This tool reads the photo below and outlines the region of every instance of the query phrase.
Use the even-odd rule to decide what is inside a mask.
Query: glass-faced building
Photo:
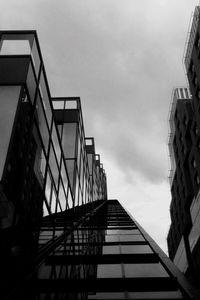
[[[193,294],[198,300],[198,294],[190,285],[162,251],[140,226],[124,209],[117,200],[107,200],[107,188],[105,171],[100,160],[100,155],[96,154],[94,138],[85,136],[80,98],[76,97],[51,98],[36,31],[2,31],[0,35],[0,135],[1,139],[0,148],[0,268],[1,281],[0,292],[1,299],[31,299],[35,300],[60,299],[193,299]]]
[[[169,143],[171,164],[172,168],[170,175],[172,202],[170,206],[171,224],[167,238],[170,257],[183,273],[189,278],[199,287],[200,269],[200,71],[199,67],[200,59],[200,7],[197,5],[193,16],[186,46],[185,59],[185,65],[189,88],[178,88],[174,90],[172,108],[170,118],[170,138]]]

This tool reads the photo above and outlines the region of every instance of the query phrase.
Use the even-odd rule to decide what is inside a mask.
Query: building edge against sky
[[[3,102],[1,106],[0,131],[1,140],[0,151],[0,211],[1,267],[0,274],[2,286],[0,290],[1,296],[7,299],[91,299],[152,299],[192,299],[192,292],[198,300],[199,295],[158,246],[140,226],[123,208],[116,199],[107,201],[107,191],[106,176],[99,156],[95,151],[95,143],[92,137],[85,137],[80,97],[51,98],[36,31],[2,31],[0,35],[0,98]]]
[[[189,88],[178,88],[174,90],[172,108],[170,116],[170,129],[169,148],[171,163],[170,181],[172,198],[170,208],[171,224],[167,239],[169,252],[169,256],[179,268],[189,278],[198,284],[198,280],[200,276],[200,67],[200,7],[196,6],[188,38],[184,62],[189,85]]]

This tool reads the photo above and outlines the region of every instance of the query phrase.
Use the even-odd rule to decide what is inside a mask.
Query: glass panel
[[[52,185],[50,176],[49,172],[47,172],[47,176],[45,190],[45,194],[47,202],[50,203],[51,201],[51,183]]]
[[[71,160],[67,160],[65,161],[67,166],[68,175],[69,177],[71,188],[73,189],[74,172],[74,161],[73,159]]]
[[[144,237],[141,235],[121,235],[119,236],[120,240],[121,241],[145,241]]]
[[[104,238],[106,238],[106,242],[118,242],[119,240],[119,236],[117,235],[108,235]]]
[[[67,201],[68,203],[68,207],[71,208],[73,207],[73,204],[72,197],[70,189],[68,189],[68,197]]]
[[[64,154],[65,158],[74,158],[75,156],[75,148],[76,134],[76,130],[77,124],[75,123],[67,123],[63,125],[63,139],[62,139]]]
[[[87,154],[89,167],[89,172],[91,176],[92,173],[92,166],[93,158],[93,154]]]
[[[135,254],[138,253],[140,254],[145,253],[153,253],[153,252],[149,246],[147,245],[121,245],[121,250],[122,254],[135,253]]]
[[[51,209],[51,213],[56,213],[56,193],[52,184],[52,194]]]
[[[154,292],[149,291],[147,292],[128,292],[128,295],[130,299],[183,299],[182,295],[180,291],[152,291]]]
[[[29,63],[29,67],[27,75],[26,83],[30,98],[30,99],[33,104],[35,95],[36,89],[36,83],[32,67],[31,63]]]
[[[33,132],[34,139],[36,144],[36,149],[34,165],[34,172],[37,178],[39,183],[40,183],[41,187],[43,187],[45,174],[46,164],[46,159],[44,153],[42,149],[42,147],[38,133],[36,127],[34,127]]]
[[[41,100],[39,94],[38,95],[36,105],[36,114],[35,112],[36,119],[38,123],[41,136],[42,137],[42,141],[44,145],[46,153],[46,155],[48,151],[49,137],[49,132],[47,128],[47,125],[46,120],[44,114],[43,108],[41,102]]]
[[[115,246],[103,246],[103,254],[119,254],[120,252],[119,246],[117,245],[113,245]]]
[[[40,84],[40,90],[43,103],[43,104],[45,111],[45,112],[49,126],[49,128],[50,128],[52,117],[52,113],[50,105],[50,101],[47,89],[47,85],[45,81],[43,72],[41,73]]]
[[[70,100],[66,101],[65,105],[65,109],[77,109],[77,101],[76,100],[68,101]]]
[[[54,122],[53,121],[52,132],[52,140],[54,145],[54,149],[56,153],[58,164],[59,166],[60,164],[61,154],[60,145],[58,139],[57,132],[55,128]]]
[[[125,235],[124,234],[126,235],[133,234],[141,234],[139,230],[137,229],[132,229],[128,230],[119,230],[119,232],[117,232],[121,235]]]
[[[169,277],[168,273],[166,271],[160,263],[152,264],[153,263],[145,264],[139,263],[141,264],[124,264],[125,276],[126,277]]]
[[[58,184],[59,171],[55,156],[52,145],[51,145],[50,149],[49,160],[49,165],[54,181],[56,188],[57,190]]]
[[[68,188],[68,180],[66,171],[63,159],[62,161],[61,170],[61,176],[64,187],[66,194],[67,196]]]
[[[62,184],[60,184],[59,191],[59,199],[62,210],[63,212],[66,208],[66,199],[63,188]]]
[[[117,226],[113,228],[109,228],[106,232],[107,235],[112,234],[120,234],[121,230],[122,229],[117,229],[115,228],[119,226]],[[132,226],[131,228],[133,228]]]
[[[52,104],[53,102],[53,108],[56,109],[64,109],[64,107],[65,101],[62,100],[58,101],[54,101],[53,99]]]
[[[105,265],[98,265],[97,268],[97,278],[121,278],[122,276],[121,264],[107,264]]]
[[[94,300],[99,299],[97,300],[113,299],[127,299],[125,293],[119,292],[107,292],[105,293],[101,292],[99,293],[95,293],[95,295],[88,295],[88,298],[86,299]]]
[[[16,112],[18,102],[20,94],[21,86],[0,86],[0,97],[1,101],[0,118],[1,137],[0,150],[0,179],[1,179],[3,172],[4,165],[6,160],[8,148],[12,131]]]
[[[45,216],[49,215],[46,205],[45,201],[43,201],[43,216]]]
[[[32,52],[31,51],[30,45],[28,40],[3,40],[3,42],[0,54],[3,55],[28,55]]]
[[[36,43],[35,39],[34,39],[32,47],[32,57],[35,69],[36,75],[37,76],[38,76],[40,65],[41,61],[40,63],[40,59]]]

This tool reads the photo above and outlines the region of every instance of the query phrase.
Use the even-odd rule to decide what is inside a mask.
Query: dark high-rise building
[[[95,151],[95,145],[93,137],[85,137],[80,99],[75,97],[51,98],[36,31],[2,31],[0,35],[0,98],[1,102],[0,117],[0,134],[1,138],[0,149],[0,265],[0,299],[31,299],[36,300],[55,299],[195,299],[199,299],[199,294],[187,281],[183,275],[141,227],[125,210],[117,200],[107,200],[107,191],[106,176],[99,156]]]
[[[174,90],[172,107],[170,117],[170,138],[169,143],[171,163],[172,169],[170,175],[172,202],[170,207],[171,223],[167,240],[168,242],[169,256],[179,268],[183,272],[196,283],[199,284],[200,270],[200,67],[200,14],[200,7],[198,6],[195,10],[186,49],[185,60],[186,71],[189,84],[189,89],[185,88],[178,88]]]

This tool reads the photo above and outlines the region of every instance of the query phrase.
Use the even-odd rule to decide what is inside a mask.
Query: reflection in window
[[[183,297],[180,291],[152,291],[154,292],[149,291],[147,292],[128,292],[128,295],[130,299],[183,299]]]
[[[36,89],[36,83],[32,67],[31,63],[30,62],[27,76],[27,78],[26,82],[29,95],[32,103],[34,102],[34,100]]]
[[[63,212],[66,208],[66,199],[64,191],[62,184],[60,184],[59,189],[59,201]]]
[[[66,172],[66,168],[65,167],[64,162],[62,159],[61,172],[61,176],[64,187],[66,194],[67,196],[68,190],[68,180]]]
[[[121,278],[122,276],[121,264],[107,264],[105,265],[98,265],[97,268],[97,278]]]
[[[34,140],[36,144],[36,150],[34,166],[34,172],[37,178],[39,183],[40,183],[41,187],[43,187],[45,173],[46,165],[46,159],[43,151],[42,148],[38,133],[36,128],[34,126],[33,132]]]
[[[126,254],[130,253],[131,255],[131,253],[136,254],[153,253],[153,252],[149,246],[147,245],[121,245],[121,250],[122,254]]]
[[[55,151],[57,158],[58,164],[60,165],[61,154],[60,145],[58,139],[57,133],[55,127],[54,123],[53,121],[52,132],[52,139]]]
[[[50,168],[54,181],[56,188],[57,190],[58,182],[59,173],[58,166],[56,160],[54,151],[52,145],[51,145],[50,149],[49,160],[49,164]]]
[[[48,148],[49,136],[49,132],[47,127],[46,120],[44,115],[44,111],[41,103],[41,99],[39,93],[38,95],[36,105],[36,115],[37,123],[39,124],[39,128],[42,139],[44,146],[47,154]]]
[[[127,299],[125,293],[121,292],[105,292],[107,293],[99,292],[101,293],[96,293],[93,295],[88,295],[88,299],[92,300],[101,299]]]
[[[75,164],[73,159],[71,160],[65,160],[67,167],[67,169],[68,173],[71,186],[71,188],[73,188],[74,174],[74,164]]]
[[[75,156],[75,150],[76,132],[77,124],[75,123],[65,123],[63,126],[63,143],[62,141],[64,153],[65,158],[74,158]]]
[[[140,231],[137,229],[132,229],[128,230],[118,230],[118,234],[123,235],[136,234],[140,234]]]
[[[119,236],[117,235],[106,235],[105,240],[106,238],[106,242],[118,242],[119,240]]]
[[[41,73],[40,84],[40,90],[43,103],[45,111],[45,112],[49,126],[50,128],[52,117],[52,113],[50,105],[50,100],[48,95],[47,86],[46,82],[45,81],[43,72]]]
[[[115,246],[103,246],[103,254],[119,254],[120,252],[119,246],[117,245],[113,245]]]
[[[120,241],[145,241],[144,237],[141,235],[120,235],[119,238],[120,236]]]
[[[160,263],[156,263],[152,264],[153,263],[146,264],[142,264],[124,264],[125,273],[125,277],[168,277],[169,275]]]

